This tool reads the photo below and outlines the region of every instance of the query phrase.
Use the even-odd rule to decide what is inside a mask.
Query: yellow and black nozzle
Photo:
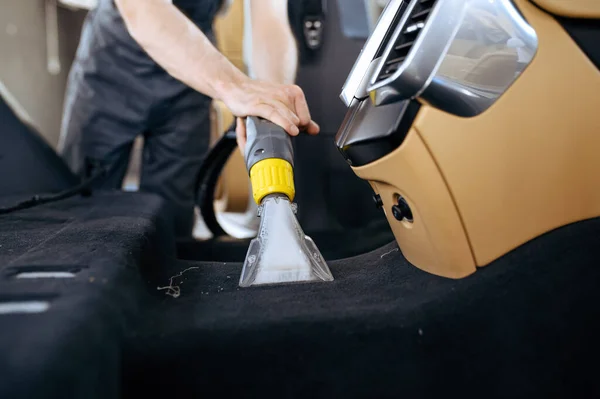
[[[266,196],[273,194],[284,194],[293,202],[295,194],[293,167],[293,149],[290,136],[280,127],[268,121],[255,117],[248,117],[246,121],[247,142],[245,154],[246,165],[250,175],[254,200],[259,205]]]
[[[242,270],[239,285],[245,287],[256,285],[317,281],[332,281],[333,277],[323,257],[311,238],[305,235],[295,216],[295,208],[292,204],[295,194],[293,167],[293,149],[290,136],[280,127],[268,121],[255,117],[248,117],[246,121],[247,142],[245,152],[246,165],[250,176],[254,200],[259,206],[260,225],[257,237],[251,241]]]

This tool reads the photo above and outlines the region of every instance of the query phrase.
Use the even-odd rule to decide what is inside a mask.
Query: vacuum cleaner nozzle
[[[247,142],[245,158],[252,185],[253,196],[259,207],[260,226],[257,237],[251,241],[243,267],[239,285],[245,287],[256,285],[316,281],[332,281],[333,277],[323,257],[311,238],[305,235],[295,216],[296,206],[292,203],[295,193],[293,174],[293,151],[290,138],[285,131],[273,123],[254,117],[248,117],[246,122]]]
[[[305,235],[294,214],[294,207],[286,196],[280,195],[270,195],[264,199],[259,209],[259,213],[261,220],[258,236],[251,241],[243,267],[239,285],[243,287],[254,285],[316,281],[332,281],[333,277],[323,257],[311,238]]]

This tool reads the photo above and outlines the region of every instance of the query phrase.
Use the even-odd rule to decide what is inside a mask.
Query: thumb
[[[246,132],[245,119],[240,117],[237,118],[236,131],[236,140],[242,156],[244,156],[244,154],[246,143]]]

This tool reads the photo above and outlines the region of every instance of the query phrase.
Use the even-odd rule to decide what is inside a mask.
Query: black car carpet
[[[88,198],[76,197],[63,201],[0,216],[0,398],[65,398],[106,399],[119,397],[122,353],[125,333],[139,323],[140,307],[149,303],[142,298],[149,296],[146,282],[163,278],[159,273],[168,260],[174,259],[174,241],[164,217],[165,209],[156,197],[106,193]],[[18,303],[33,304],[46,303],[47,310],[35,313],[7,312],[6,307]],[[72,278],[18,278],[19,274],[40,272],[71,273]],[[0,198],[0,206],[8,206],[24,198]]]
[[[451,280],[431,275],[409,265],[394,243],[361,255],[329,262],[335,282],[248,288],[237,287],[242,263],[177,260],[166,209],[155,196],[121,193],[97,193],[87,199],[80,197],[0,216],[0,302],[37,299],[51,302],[49,310],[39,314],[0,315],[0,397],[123,398],[146,398],[224,396],[293,398],[357,398],[400,397],[419,398],[449,396],[499,398],[512,397],[600,397],[600,386],[593,366],[600,354],[598,313],[600,273],[600,218],[574,224],[537,238],[463,280]],[[14,273],[41,268],[71,270],[76,276],[70,279],[16,279]],[[347,246],[360,246],[356,238],[340,238]],[[16,199],[2,198],[0,206],[10,205]]]
[[[451,280],[431,275],[409,265],[394,243],[362,256],[329,262],[335,282],[264,287],[238,288],[241,263],[180,262],[172,271],[174,278],[163,283],[162,298],[150,307],[140,328],[128,338],[124,384],[126,398],[138,394],[148,398],[215,395],[290,398],[373,398],[390,397],[431,398],[449,395],[492,398],[599,397],[600,387],[593,365],[600,354],[598,313],[600,274],[598,267],[600,223],[597,219],[562,228],[530,242],[464,280]]]
[[[311,232],[311,231],[304,232],[311,237],[321,252],[325,259],[330,260],[346,258],[363,254],[392,242],[394,237],[387,221],[377,220],[361,228],[354,228]],[[243,262],[251,239],[235,239],[228,236],[203,241],[187,240],[181,240],[177,243],[178,257],[185,260],[189,260],[233,262]]]

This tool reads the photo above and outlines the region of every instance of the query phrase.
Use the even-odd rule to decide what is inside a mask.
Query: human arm
[[[251,49],[250,68],[257,79],[269,82],[292,85],[295,81],[298,62],[298,51],[295,39],[289,23],[288,8],[288,2],[280,0],[249,0],[249,16],[251,27]],[[316,134],[320,131],[318,125],[311,120],[310,113],[305,101],[296,104],[295,113],[300,119],[300,129],[306,131],[310,134]],[[245,128],[243,121],[239,118],[237,134],[241,149],[245,144]]]
[[[114,0],[130,34],[150,56],[172,76],[196,90],[222,102],[238,117],[253,115],[268,119],[284,128],[289,134],[296,135],[302,126],[301,119],[296,113],[296,109],[307,108],[303,93],[297,86],[250,79],[230,62],[215,48],[207,37],[180,11],[172,4],[171,0]]]
[[[284,84],[294,84],[296,76],[298,61],[298,48],[289,23],[288,10],[288,1],[274,0],[246,0],[250,2],[249,14],[251,29],[251,46],[252,50],[249,67],[257,79]]]

